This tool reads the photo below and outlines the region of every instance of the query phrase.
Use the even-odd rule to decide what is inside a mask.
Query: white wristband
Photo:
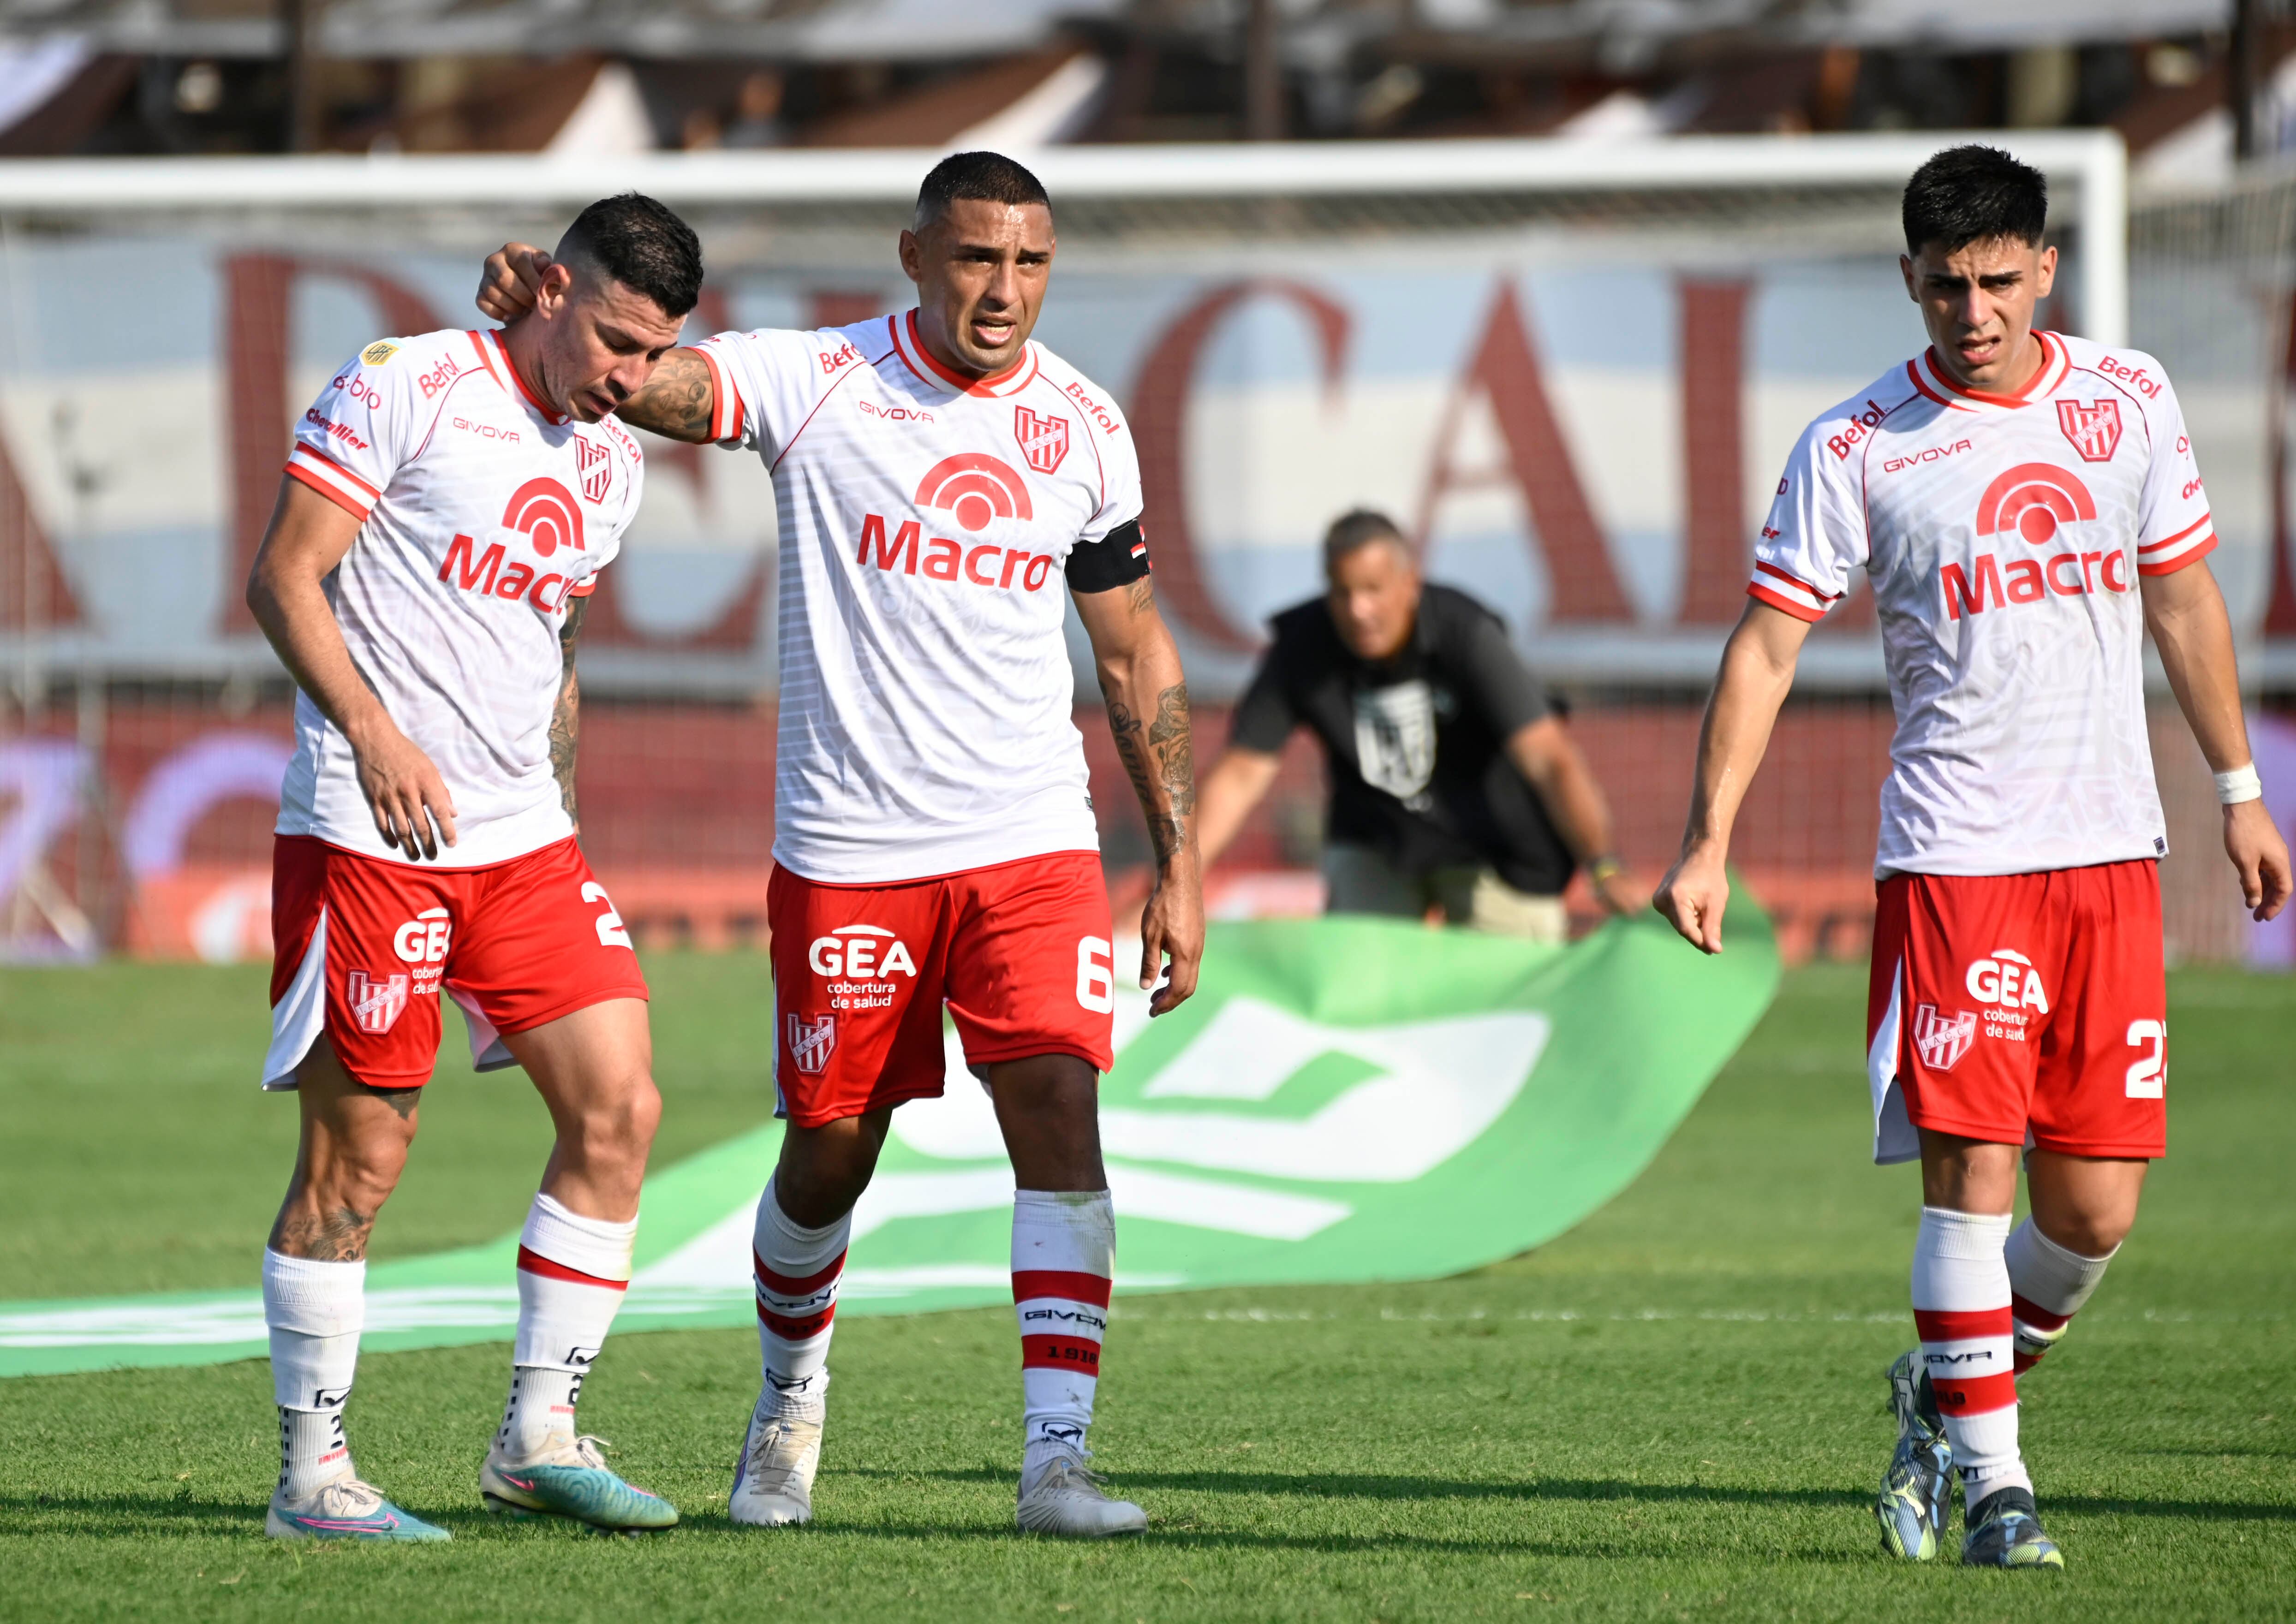
[[[2220,804],[2226,806],[2260,799],[2262,795],[2260,775],[2252,762],[2235,769],[2213,775],[2216,795]]]

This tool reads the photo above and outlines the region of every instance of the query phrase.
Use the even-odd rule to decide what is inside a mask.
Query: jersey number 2
[[[2157,1099],[2164,1097],[2165,1070],[2165,1022],[2156,1020],[2142,1019],[2132,1021],[2128,1028],[2127,1041],[2131,1047],[2143,1047],[2145,1052],[2127,1069],[2125,1096],[2134,1099]]]
[[[581,896],[584,902],[603,902],[607,906],[594,923],[601,946],[630,948],[633,943],[619,915],[612,906],[605,888],[594,880],[583,883]]]

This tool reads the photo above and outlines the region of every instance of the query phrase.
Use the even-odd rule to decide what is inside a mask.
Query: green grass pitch
[[[2069,1554],[2064,1575],[1977,1573],[1886,1562],[1866,1506],[1891,1439],[1880,1372],[1912,1335],[1903,1291],[1918,1198],[1913,1172],[1866,1165],[1860,975],[1818,968],[1793,974],[1770,1017],[1637,1185],[1556,1244],[1466,1277],[1399,1287],[1239,1291],[1123,1300],[1110,1329],[1097,1461],[1155,1520],[1145,1538],[1088,1547],[1019,1538],[1011,1525],[1019,1381],[1009,1313],[850,1320],[841,1330],[816,1526],[773,1534],[731,1530],[723,1497],[755,1380],[755,1341],[744,1332],[637,1334],[611,1342],[584,1395],[584,1424],[612,1439],[619,1464],[682,1506],[685,1527],[643,1543],[488,1521],[474,1484],[505,1382],[503,1346],[369,1357],[348,1418],[366,1475],[456,1535],[451,1546],[386,1549],[274,1546],[259,1533],[276,1448],[264,1365],[0,1382],[0,1618],[437,1619],[1503,1619],[2210,1620],[2296,1617],[2296,1214],[2288,1170],[2296,1164],[2296,997],[2286,980],[2187,972],[2171,979],[2173,1155],[2156,1170],[2143,1220],[2100,1296],[2026,1390],[2025,1434],[2048,1525]],[[293,1105],[250,1086],[264,1035],[259,972],[121,967],[0,975],[0,1299],[250,1285],[292,1144]],[[431,1095],[411,1175],[378,1230],[378,1258],[483,1241],[518,1224],[547,1147],[546,1119],[516,1072],[478,1079],[451,1064]],[[665,956],[652,961],[666,1162],[757,1122],[769,1014],[756,960]]]

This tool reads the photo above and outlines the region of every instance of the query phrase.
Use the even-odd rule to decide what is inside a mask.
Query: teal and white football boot
[[[562,1433],[546,1450],[525,1461],[512,1461],[496,1446],[490,1450],[480,1472],[480,1489],[488,1511],[517,1517],[555,1516],[575,1521],[605,1532],[626,1533],[667,1530],[676,1525],[679,1514],[666,1500],[623,1480],[605,1464],[604,1440],[587,1435],[567,1440]]]
[[[2065,1566],[2060,1549],[2041,1529],[2032,1492],[2021,1486],[1999,1489],[1966,1510],[1966,1530],[1961,1561],[1964,1565],[2009,1568],[2048,1568],[2061,1570]]]
[[[1886,1552],[1908,1561],[1933,1560],[1951,1508],[1952,1453],[1926,1373],[1920,1368],[1918,1349],[1900,1356],[1888,1370],[1892,1407],[1900,1430],[1874,1508]]]
[[[372,1486],[353,1474],[334,1480],[297,1500],[289,1501],[281,1489],[271,1499],[266,1519],[266,1533],[273,1538],[287,1540],[349,1540],[371,1542],[440,1542],[451,1539],[448,1531],[426,1522],[397,1507]]]

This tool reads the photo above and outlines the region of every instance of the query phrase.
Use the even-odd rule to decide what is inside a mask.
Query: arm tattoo
[[[562,686],[554,705],[548,734],[550,759],[564,808],[570,820],[578,822],[575,775],[579,726],[579,694],[575,657],[576,643],[589,604],[587,596],[572,600],[561,635],[562,662]]]
[[[646,384],[620,405],[616,414],[623,422],[675,440],[698,444],[709,439],[714,400],[710,365],[700,354],[687,348],[670,350],[655,366]]]
[[[1106,693],[1110,723],[1118,750],[1143,808],[1159,867],[1168,865],[1186,845],[1186,817],[1194,808],[1190,723],[1185,684],[1170,686],[1160,696],[1156,718],[1144,730],[1143,722],[1118,693]]]

